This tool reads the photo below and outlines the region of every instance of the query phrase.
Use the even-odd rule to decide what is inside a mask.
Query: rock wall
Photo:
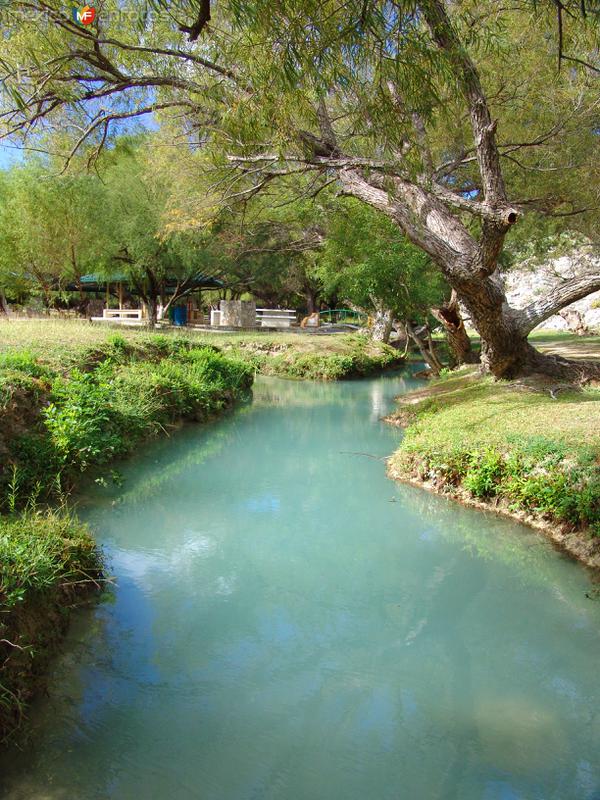
[[[582,249],[565,256],[549,260],[541,264],[525,264],[519,268],[514,268],[503,275],[508,302],[516,308],[523,308],[566,280],[591,271],[600,272],[600,259],[589,252]],[[588,332],[600,332],[600,292],[596,292],[566,308],[558,314],[543,322],[539,327],[544,329],[570,331],[581,333]]]

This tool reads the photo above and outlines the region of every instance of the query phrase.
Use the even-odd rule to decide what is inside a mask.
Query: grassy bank
[[[309,335],[280,333],[276,334],[225,334],[212,338],[224,351],[248,363],[260,374],[296,379],[329,380],[339,380],[375,374],[401,365],[404,360],[398,351],[380,342],[373,342],[364,334],[315,334]]]
[[[261,374],[300,379],[333,380],[369,375],[400,365],[403,360],[396,350],[360,334],[316,334],[252,332],[234,333],[212,333],[190,330],[183,330],[165,335],[179,339],[187,339],[195,345],[216,346],[226,354],[250,364],[255,371]],[[23,320],[0,325],[0,353],[14,353],[25,349],[34,354],[41,362],[56,370],[78,363],[86,350],[102,349],[108,337],[116,331],[83,322],[48,320]],[[118,335],[132,345],[143,343],[149,335],[140,329],[119,328]]]
[[[577,392],[538,383],[497,383],[465,370],[434,382],[424,389],[402,398],[397,411],[389,417],[390,421],[408,426],[401,446],[390,460],[390,472],[395,478],[411,481],[470,503],[504,512],[543,529],[570,552],[589,564],[600,565],[600,389],[592,388]]]
[[[98,588],[102,568],[100,555],[86,526],[62,511],[30,512],[0,518],[0,743],[20,727],[28,701],[38,688],[48,662],[65,630],[70,609],[82,602],[92,589]]]
[[[205,421],[223,411],[248,390],[252,382],[252,370],[248,365],[227,357],[210,346],[193,346],[191,340],[157,335],[128,340],[118,334],[111,334],[102,343],[71,354],[61,368],[50,359],[43,360],[35,351],[23,350],[0,354],[0,452],[3,458],[0,473],[0,509],[11,511],[26,503],[48,500],[72,488],[80,473],[91,467],[105,464],[128,453],[142,440],[161,433],[182,419]]]
[[[108,466],[114,458],[128,454],[140,441],[163,433],[183,419],[205,421],[219,414],[244,395],[253,383],[253,369],[247,364],[225,356],[215,348],[183,338],[160,336],[124,336],[104,331],[101,339],[79,339],[66,345],[64,340],[32,341],[29,348],[6,346],[0,354],[0,513],[0,640],[0,740],[20,722],[26,701],[37,686],[49,658],[64,629],[69,609],[98,584],[100,558],[87,528],[66,512],[36,510],[63,501],[86,469]]]

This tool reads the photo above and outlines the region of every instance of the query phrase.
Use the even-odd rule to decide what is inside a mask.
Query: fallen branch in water
[[[99,590],[101,588],[100,584],[107,584],[116,585],[116,579],[111,577],[112,578],[94,578],[90,577],[90,578],[74,581],[63,582],[59,585],[63,588],[77,585],[93,583]]]
[[[378,456],[372,454],[364,452],[356,451],[340,451],[340,454],[358,455],[363,456],[379,461],[386,461],[388,457]]]

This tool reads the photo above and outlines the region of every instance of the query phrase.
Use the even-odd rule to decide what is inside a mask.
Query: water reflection
[[[74,627],[68,649],[58,665],[48,700],[39,704],[31,746],[3,760],[0,776],[6,798],[170,798],[300,800],[430,798],[434,800],[590,800],[600,789],[597,754],[600,736],[597,696],[600,606],[585,597],[589,579],[580,568],[558,555],[540,536],[493,515],[485,515],[386,479],[382,458],[394,449],[402,432],[379,421],[406,382],[399,377],[328,385],[260,379],[253,404],[208,429],[188,428],[147,448],[138,460],[123,465],[124,486],[90,489],[82,507],[104,543],[119,583],[113,598]]]

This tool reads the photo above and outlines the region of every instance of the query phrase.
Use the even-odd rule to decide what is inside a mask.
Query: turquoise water
[[[35,708],[31,746],[0,761],[2,796],[7,798],[155,800],[586,800],[600,799],[600,604],[586,597],[592,586],[584,570],[560,555],[535,533],[495,516],[467,509],[387,479],[381,457],[393,452],[401,433],[379,420],[410,382],[398,377],[328,385],[259,379],[253,402],[210,428],[189,427],[149,447],[123,467],[124,485],[91,491],[81,508],[106,549],[118,585],[109,600],[79,615],[52,678],[49,696]]]

